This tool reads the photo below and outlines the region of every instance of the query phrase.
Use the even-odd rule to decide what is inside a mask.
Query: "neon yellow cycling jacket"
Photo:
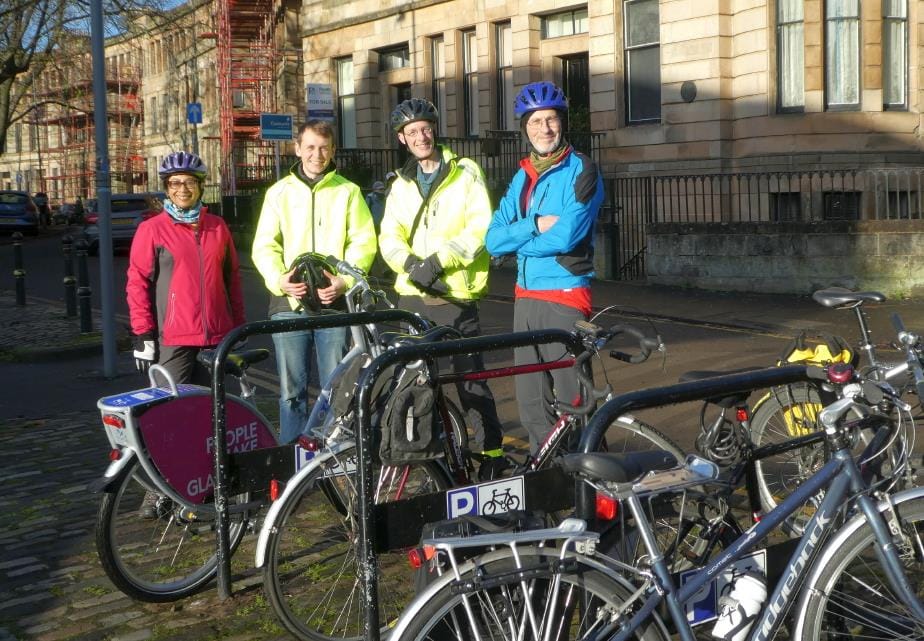
[[[342,259],[354,266],[367,271],[371,265],[377,252],[375,229],[369,210],[359,187],[334,171],[327,172],[312,189],[294,173],[298,170],[295,165],[288,175],[270,187],[266,194],[254,237],[252,249],[252,260],[270,292],[278,296],[283,294],[279,287],[280,276],[287,271],[295,258],[303,253],[312,251]],[[299,304],[296,299],[288,298],[293,311]],[[350,276],[341,275],[350,287],[354,281]]]
[[[447,297],[462,300],[481,299],[486,294],[490,258],[484,247],[485,235],[492,216],[492,210],[483,172],[476,162],[467,158],[460,158],[447,148],[440,146],[444,174],[434,186],[425,204],[416,181],[417,161],[413,158],[398,171],[388,196],[382,221],[379,242],[382,255],[386,263],[398,274],[394,289],[400,294],[421,296],[422,292],[409,282],[404,266],[409,255],[426,258],[435,253],[444,269],[441,279],[449,288]],[[419,213],[420,218],[411,237]]]

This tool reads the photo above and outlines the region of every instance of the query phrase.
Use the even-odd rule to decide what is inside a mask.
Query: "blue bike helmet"
[[[560,111],[568,111],[568,102],[562,90],[552,82],[546,81],[541,81],[528,84],[521,89],[514,102],[514,116],[520,118],[534,111],[545,109],[552,109]]]
[[[198,155],[182,151],[169,153],[161,163],[159,170],[159,176],[163,178],[176,174],[190,174],[200,179],[204,179],[207,175],[208,171],[206,165]]]

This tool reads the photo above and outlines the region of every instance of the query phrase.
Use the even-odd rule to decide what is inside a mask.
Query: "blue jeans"
[[[332,328],[276,333],[272,335],[276,356],[277,368],[280,381],[280,443],[291,443],[301,434],[309,416],[308,389],[311,367],[311,353],[313,345],[316,354],[319,385],[323,387],[331,373],[347,352],[347,327]],[[302,312],[280,312],[272,315],[271,320],[290,319],[308,317]]]

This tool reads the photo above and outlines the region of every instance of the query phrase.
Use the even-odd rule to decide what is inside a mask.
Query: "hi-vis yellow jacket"
[[[311,251],[344,260],[354,266],[367,271],[373,262],[377,249],[374,223],[359,187],[333,170],[326,173],[312,190],[295,172],[299,170],[296,164],[289,174],[268,188],[255,232],[252,250],[253,263],[263,278],[267,289],[277,297],[283,294],[278,285],[280,276],[287,271],[296,257],[303,253]],[[296,299],[288,298],[291,308],[296,309],[299,304]],[[342,275],[349,288],[354,280],[350,276]]]
[[[450,289],[446,297],[462,300],[478,300],[486,294],[490,258],[484,247],[485,235],[493,214],[483,172],[472,159],[457,157],[449,148],[439,147],[444,164],[425,203],[416,181],[417,161],[412,157],[404,167],[398,170],[387,199],[380,232],[379,245],[384,261],[398,274],[394,289],[400,294],[422,296],[422,292],[409,282],[404,266],[409,254],[424,259],[436,253],[445,272],[440,278]],[[420,215],[412,237],[411,232]]]

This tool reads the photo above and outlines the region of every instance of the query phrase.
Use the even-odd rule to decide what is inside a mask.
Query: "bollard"
[[[80,329],[81,333],[88,333],[93,331],[91,309],[91,289],[89,285],[89,275],[87,261],[87,252],[88,244],[85,240],[81,239],[75,243],[77,258],[78,276],[77,285],[78,283],[77,296],[79,302],[80,324]]]
[[[64,260],[64,276],[63,280],[64,288],[64,296],[66,307],[66,317],[75,317],[77,314],[76,281],[74,273],[73,239],[71,235],[65,235],[62,239],[62,249]]]
[[[16,305],[21,306],[26,306],[25,285],[25,278],[26,272],[23,266],[22,243],[23,235],[19,232],[12,233],[14,258],[14,268],[13,272],[15,283],[15,289]]]

